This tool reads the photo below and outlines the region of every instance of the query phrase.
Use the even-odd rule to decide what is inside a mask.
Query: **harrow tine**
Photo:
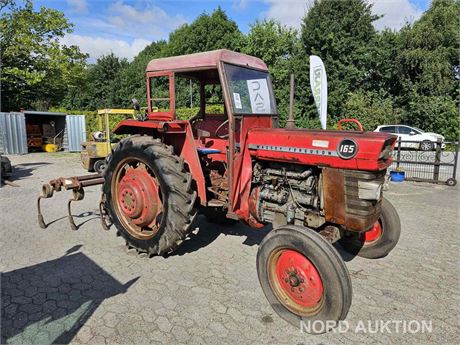
[[[69,223],[72,230],[76,231],[78,228],[74,221],[74,219],[71,212],[71,203],[74,201],[79,201],[84,199],[84,191],[82,187],[75,189],[72,190],[73,194],[73,198],[69,199],[67,204],[68,216]]]
[[[42,187],[42,195],[39,196],[37,200],[38,217],[38,221],[39,225],[42,229],[46,229],[47,225],[44,220],[44,219],[43,215],[41,211],[41,199],[49,198],[53,196],[54,188],[49,184],[44,184]]]
[[[101,220],[102,226],[105,231],[109,231],[112,224],[107,225],[106,219],[109,218],[107,212],[105,208],[105,195],[103,192],[99,205],[99,209]]]
[[[39,196],[37,200],[38,216],[38,221],[40,228],[45,229],[46,229],[47,225],[44,220],[43,216],[41,212],[41,209],[40,202],[43,197],[41,196]]]

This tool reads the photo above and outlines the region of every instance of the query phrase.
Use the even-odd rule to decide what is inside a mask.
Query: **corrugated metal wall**
[[[68,151],[77,152],[81,151],[81,143],[86,140],[85,115],[66,115],[66,133],[68,145]]]
[[[6,154],[24,154],[28,152],[27,143],[27,138],[25,121],[25,117],[23,113],[14,113],[0,113],[0,151]]]

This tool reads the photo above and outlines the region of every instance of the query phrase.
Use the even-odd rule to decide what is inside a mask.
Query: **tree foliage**
[[[293,65],[294,57],[298,55],[299,47],[297,36],[298,32],[273,20],[256,21],[251,27],[246,39],[246,44],[243,50],[244,53],[261,58],[269,68],[272,78],[273,86],[276,91],[275,95],[277,102],[280,115],[281,124],[284,124],[288,110],[289,92],[290,74],[294,72]]]
[[[302,53],[305,57],[312,55],[319,55],[325,64],[328,77],[328,109],[329,119],[334,122],[340,118],[347,117],[344,106],[347,100],[348,93],[362,88],[367,78],[368,66],[366,66],[367,56],[370,49],[370,44],[374,39],[376,32],[372,24],[376,18],[371,11],[371,6],[362,0],[334,1],[330,0],[316,1],[313,6],[303,20],[301,33]],[[305,84],[309,85],[309,80],[302,80]],[[308,75],[308,69],[303,75]],[[302,64],[307,67],[307,63]]]
[[[72,26],[61,12],[43,7],[38,11],[34,11],[32,1],[26,0],[24,6],[20,7],[13,1],[2,1],[3,11],[0,18],[0,30],[1,34],[0,47],[0,57],[2,65],[1,84],[1,110],[16,110],[20,107],[29,108],[41,108],[45,109],[61,101],[69,88],[79,85],[84,77],[84,63],[87,56],[79,51],[79,47],[73,46],[68,47],[60,44],[59,39],[72,30]]]
[[[319,55],[324,62],[328,76],[328,125],[333,128],[339,118],[357,117],[369,131],[381,124],[403,123],[443,134],[451,139],[458,139],[460,126],[459,110],[460,0],[433,0],[427,12],[415,23],[406,25],[399,31],[388,30],[376,31],[372,23],[378,18],[372,14],[371,2],[364,0],[316,0],[302,20],[302,25],[299,31],[284,26],[273,20],[255,21],[246,35],[242,33],[235,22],[219,7],[210,14],[203,13],[190,23],[183,25],[169,35],[169,40],[153,42],[142,51],[130,63],[111,54],[100,58],[93,64],[85,63],[86,57],[75,47],[63,47],[58,40],[73,28],[61,12],[45,8],[34,11],[30,0],[26,0],[24,6],[18,8],[12,0],[1,0],[0,5],[9,9],[1,16],[2,50],[2,109],[43,108],[58,104],[68,109],[92,110],[105,107],[129,107],[134,97],[146,106],[145,69],[151,59],[226,48],[262,58],[268,66],[271,73],[282,126],[287,116],[289,99],[289,75],[295,73],[295,113],[297,125],[303,127],[319,127],[319,121],[310,88],[309,73],[309,55]],[[196,113],[196,89],[185,82],[179,82],[177,101],[185,106],[180,116],[187,117]],[[218,90],[210,89],[207,94],[212,102],[221,101]]]
[[[240,51],[243,38],[242,34],[234,21],[229,19],[225,12],[219,7],[210,15],[203,13],[190,24],[185,24],[170,34],[168,44],[164,55],[171,56],[188,54],[226,48],[231,50]]]

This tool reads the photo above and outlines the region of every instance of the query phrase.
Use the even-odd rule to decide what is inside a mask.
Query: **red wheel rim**
[[[322,280],[316,268],[310,260],[298,251],[290,249],[281,249],[271,256],[269,263],[269,268],[270,282],[273,290],[281,302],[290,310],[299,315],[309,315],[318,311],[322,305],[324,293],[324,288]]]
[[[380,238],[382,234],[382,229],[381,225],[379,221],[376,221],[373,226],[370,230],[360,234],[359,236],[359,240],[364,243],[367,244],[374,242]]]
[[[160,188],[150,168],[144,163],[137,160],[127,159],[118,165],[116,174],[114,174],[112,191],[115,209],[126,230],[132,235],[139,239],[145,239],[153,237],[159,229],[159,219],[162,212],[162,204]]]

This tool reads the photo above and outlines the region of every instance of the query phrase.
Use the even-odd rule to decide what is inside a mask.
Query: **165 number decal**
[[[350,159],[354,157],[357,153],[358,151],[358,147],[356,143],[353,139],[344,139],[339,143],[337,151],[339,156],[343,159]]]

